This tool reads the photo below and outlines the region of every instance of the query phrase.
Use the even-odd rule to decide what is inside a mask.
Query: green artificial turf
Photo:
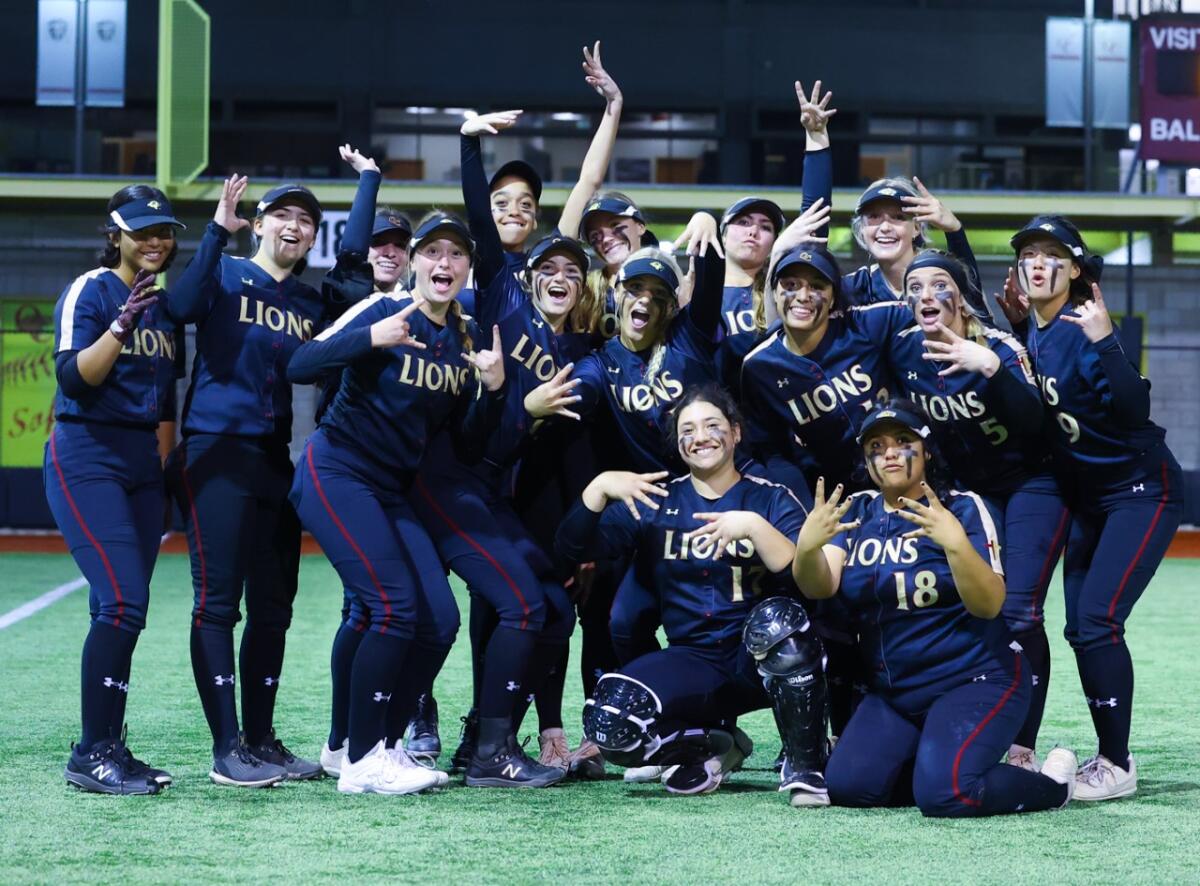
[[[1195,691],[1200,561],[1167,561],[1136,611],[1129,632],[1139,683],[1132,736],[1141,779],[1137,798],[1032,815],[960,821],[924,820],[916,810],[791,809],[767,768],[779,748],[769,712],[758,712],[741,723],[758,745],[747,766],[713,796],[669,798],[658,785],[626,786],[615,772],[607,781],[520,792],[463,788],[457,779],[438,794],[411,797],[341,796],[329,780],[257,791],[215,787],[207,780],[209,739],[192,681],[188,655],[188,613],[192,602],[186,557],[162,556],[154,580],[149,622],[135,656],[128,714],[131,747],[143,758],[174,773],[176,785],[158,797],[118,798],[80,794],[66,786],[60,774],[78,729],[79,650],[88,625],[85,589],[0,632],[0,742],[0,882],[301,882],[324,881],[641,883],[759,882],[978,883],[1199,883],[1200,785],[1196,771],[1200,734]],[[305,557],[278,707],[278,733],[297,752],[315,757],[328,730],[328,654],[341,603],[341,585],[323,557]],[[1059,742],[1089,756],[1095,742],[1070,653],[1061,639],[1061,591],[1056,583],[1048,606],[1055,665],[1040,752]],[[78,575],[67,556],[7,554],[0,557],[0,614]],[[456,744],[458,719],[469,697],[469,662],[465,629],[437,685],[446,755]],[[581,693],[574,663],[564,708],[568,734],[577,743]]]

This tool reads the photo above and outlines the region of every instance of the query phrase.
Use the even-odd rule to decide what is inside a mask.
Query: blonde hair
[[[659,261],[671,268],[677,280],[681,280],[684,276],[678,263],[671,254],[655,246],[648,246],[640,249],[628,256],[622,264],[622,268],[626,265],[637,260],[646,259],[651,259]],[[666,356],[666,347],[665,340],[659,340],[653,347],[650,359],[648,360],[644,377],[647,383],[652,384],[661,368]],[[626,292],[622,283],[617,283],[615,295],[618,306]],[[672,292],[678,299],[678,284]]]
[[[904,193],[896,197],[898,201],[900,196],[917,196],[919,191],[915,183],[911,178],[905,176],[881,178],[873,182],[865,189],[864,193],[877,187],[888,186]],[[865,222],[862,215],[856,210],[851,220],[851,229],[854,240],[863,250],[869,252],[869,248],[863,233]],[[925,246],[928,241],[926,235],[928,226],[923,222],[916,222],[916,232],[913,239],[912,246],[915,252]]]

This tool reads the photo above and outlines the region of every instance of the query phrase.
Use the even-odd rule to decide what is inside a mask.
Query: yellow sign
[[[53,401],[56,389],[54,358],[53,301],[12,299],[0,301],[0,467],[40,467],[43,461],[43,451],[53,420]]]

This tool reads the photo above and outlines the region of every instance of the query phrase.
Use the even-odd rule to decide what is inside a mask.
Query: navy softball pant
[[[707,728],[724,726],[741,714],[772,705],[752,659],[739,643],[734,649],[722,650],[682,646],[672,646],[652,652],[622,666],[618,672],[642,683],[654,691],[662,706],[662,721],[659,732],[664,735],[677,728]]]
[[[1028,661],[1015,651],[1011,668],[1000,668],[891,697],[871,691],[858,705],[833,750],[824,775],[832,804],[859,807],[916,805],[929,817],[968,817],[1056,808],[1066,801],[1066,787],[1041,774],[999,762],[1024,720],[1030,703],[1031,686]]]
[[[320,429],[308,441],[296,471],[291,496],[303,525],[313,534],[354,599],[344,616],[354,627],[410,639],[423,635],[449,646],[458,632],[459,614],[443,570],[433,553],[427,534],[413,512],[400,485],[384,488],[378,481],[383,468],[365,462],[344,447],[332,445]]]
[[[46,445],[43,472],[48,505],[77,564],[89,584],[89,605],[92,622],[102,622],[135,634],[144,628],[149,594],[149,584],[159,549],[164,517],[163,481],[155,431],[94,423],[61,421],[55,424]]]
[[[1048,474],[1038,474],[1027,479],[1005,499],[987,499],[1003,519],[1005,545],[1001,553],[1005,571],[1006,595],[1001,614],[1011,633],[1019,638],[1023,634],[1043,628],[1046,593],[1055,568],[1066,544],[1068,532],[1071,523],[1070,512],[1052,476]]]

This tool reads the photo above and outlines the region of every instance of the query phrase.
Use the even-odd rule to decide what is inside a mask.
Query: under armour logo
[[[987,674],[981,674],[972,678],[972,682],[986,682],[987,678]]]
[[[506,685],[507,691],[514,692],[518,691],[520,688],[520,683],[513,681],[508,681]]]
[[[228,685],[233,685],[235,681],[235,675],[231,674],[227,676],[218,674],[219,675],[214,675],[214,683],[217,687]]]
[[[536,319],[531,320],[537,328],[542,329],[545,325],[543,321]]]
[[[919,376],[917,372],[913,371],[908,371],[907,376],[908,380],[917,380]]]
[[[373,700],[376,702],[386,702],[390,701],[391,697],[391,693],[385,693],[376,691],[373,696]]]
[[[789,385],[789,379],[785,378],[780,378],[782,379],[777,380],[777,387],[782,388]]]
[[[608,367],[608,371],[613,375],[621,373],[619,367]]]
[[[1115,708],[1118,706],[1118,698],[1112,697],[1105,699],[1095,699],[1088,697],[1087,701],[1089,705],[1098,708],[1104,707]]]
[[[665,513],[669,516],[679,515],[679,509],[674,509],[668,508]]]
[[[1132,489],[1133,492],[1145,492],[1145,483],[1140,483],[1133,486]]]
[[[281,680],[277,677],[268,676],[264,678],[264,686],[270,687],[278,685]]]
[[[129,686],[128,682],[119,681],[109,677],[105,677],[103,680],[103,685],[108,688],[115,688],[122,692],[128,692]]]
[[[254,284],[253,279],[249,278],[241,278],[242,284],[249,286]]]

